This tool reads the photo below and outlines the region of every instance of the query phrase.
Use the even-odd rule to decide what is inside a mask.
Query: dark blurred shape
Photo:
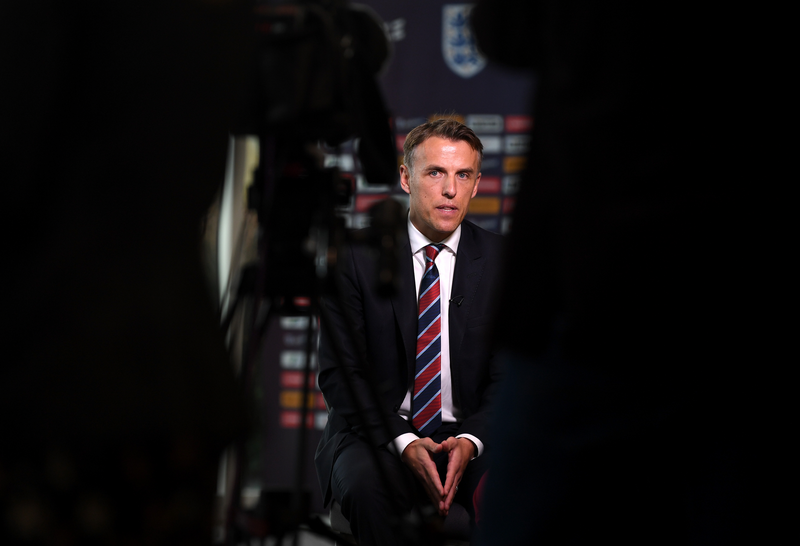
[[[247,108],[236,131],[264,136],[274,134],[294,146],[304,142],[316,143],[322,141],[336,147],[349,139],[359,138],[358,155],[367,183],[380,185],[394,183],[396,176],[396,159],[393,135],[389,123],[389,116],[376,77],[388,60],[390,53],[389,43],[379,18],[370,8],[344,0],[287,3],[259,2],[256,8],[257,45],[253,72],[256,76]]]
[[[346,206],[352,198],[353,190],[352,179],[343,177],[336,168],[318,168],[314,157],[307,155],[300,142],[292,142],[292,146],[284,149],[287,159],[286,167],[279,176],[268,200],[263,200],[263,187],[254,185],[250,187],[248,203],[252,208],[257,209],[263,237],[267,242],[263,260],[266,265],[263,293],[275,302],[298,296],[309,297],[317,292],[317,286],[328,274],[328,250],[336,246],[338,237],[344,237],[344,220],[336,215],[336,208]],[[264,176],[264,169],[260,167],[256,171],[256,178]]]
[[[248,207],[258,213],[258,258],[239,286],[240,297],[227,309],[230,317],[239,304],[252,305],[252,323],[246,327],[249,340],[243,382],[248,393],[261,388],[251,384],[264,364],[257,362],[275,315],[317,316],[320,296],[332,290],[333,271],[346,235],[344,218],[336,210],[350,205],[355,187],[355,177],[341,174],[335,165],[330,165],[322,149],[333,151],[350,139],[358,154],[360,169],[369,184],[390,185],[397,179],[395,145],[388,115],[376,78],[389,56],[389,44],[380,20],[370,9],[344,0],[301,0],[285,2],[265,0],[254,2],[254,46],[250,58],[251,82],[233,133],[258,134],[260,161],[248,193]],[[237,501],[243,482],[243,449],[239,447],[240,467],[234,482],[228,520],[235,529],[230,533],[232,542],[270,536],[277,540],[302,524],[323,535],[330,533],[316,517],[310,517],[305,485],[308,427],[302,425],[293,439],[293,453],[284,444],[279,447],[288,455],[267,473],[295,473],[290,506],[282,506],[273,491],[263,491],[260,506],[254,511],[242,510]],[[302,400],[311,395],[308,385],[313,382],[311,369],[316,343],[312,328],[307,333]],[[395,263],[386,259],[387,287],[392,287]],[[300,424],[313,417],[305,403],[298,417]],[[368,241],[378,247],[383,241]],[[276,430],[276,437],[287,431]],[[265,411],[273,410],[269,401]]]
[[[200,258],[200,222],[223,178],[230,126],[242,93],[252,25],[249,3],[240,1],[147,0],[133,4],[92,1],[69,3],[45,0],[41,2],[4,2],[0,11],[0,63],[4,68],[4,110],[0,142],[4,197],[3,232],[11,235],[4,248],[8,287],[0,388],[3,441],[0,450],[0,509],[3,513],[2,544],[82,543],[95,545],[136,539],[152,545],[209,543],[217,466],[223,446],[244,433],[246,420],[212,302],[208,299]]]
[[[313,0],[306,2],[258,2],[255,8],[255,43],[252,72],[254,79],[235,132],[258,134],[260,139],[260,165],[249,193],[249,206],[257,211],[262,231],[262,259],[266,267],[265,292],[277,302],[284,296],[312,296],[319,292],[319,279],[325,279],[334,250],[344,237],[344,223],[336,214],[336,208],[349,205],[354,189],[354,179],[341,176],[336,167],[323,167],[319,143],[336,147],[351,139],[355,140],[361,169],[368,183],[379,185],[393,184],[397,176],[395,146],[388,113],[377,82],[377,74],[389,59],[390,47],[380,20],[370,8],[342,0],[327,1]],[[303,203],[299,211],[286,203]]]
[[[727,544],[759,529],[747,488],[754,483],[749,452],[754,440],[752,397],[758,389],[740,374],[741,365],[757,359],[761,339],[754,304],[758,290],[741,266],[741,256],[754,256],[753,238],[741,215],[758,201],[726,181],[755,179],[758,171],[756,148],[742,146],[741,132],[749,127],[734,113],[750,89],[731,80],[732,68],[751,55],[750,44],[742,46],[728,16],[708,7],[665,5],[661,9],[635,2],[547,1],[480,1],[471,16],[482,51],[500,63],[535,71],[539,82],[533,107],[532,144],[508,242],[505,294],[498,332],[509,373],[493,430],[499,449],[494,453],[485,500],[482,544],[583,544],[605,539],[618,544]]]
[[[378,249],[377,265],[378,269],[377,280],[377,292],[380,297],[391,297],[397,293],[400,282],[398,275],[400,264],[400,253],[399,248],[404,235],[403,231],[407,225],[407,209],[396,200],[389,198],[377,203],[370,208],[370,224],[372,230],[367,231],[373,239],[366,242]],[[366,232],[356,232],[360,235]]]

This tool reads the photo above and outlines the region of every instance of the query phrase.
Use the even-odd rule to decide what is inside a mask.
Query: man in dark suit
[[[480,181],[482,145],[471,129],[456,121],[440,119],[414,128],[406,138],[404,164],[400,167],[401,185],[411,198],[406,237],[401,238],[397,291],[392,297],[381,297],[377,291],[377,259],[367,246],[351,245],[339,260],[339,301],[326,300],[329,324],[322,324],[319,383],[330,407],[329,419],[315,457],[317,469],[326,504],[332,498],[339,502],[359,544],[400,544],[406,541],[391,524],[426,495],[440,515],[447,515],[454,498],[473,515],[472,494],[486,468],[484,452],[490,402],[500,375],[487,338],[493,316],[501,250],[501,237],[463,220]],[[344,373],[349,374],[352,394],[348,386]],[[348,321],[352,323],[354,336],[349,334]]]

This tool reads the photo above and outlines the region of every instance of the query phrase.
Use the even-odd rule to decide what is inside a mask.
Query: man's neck
[[[411,220],[409,215],[408,224],[408,230],[412,253],[419,251],[420,249],[429,244],[436,243],[442,243],[444,244],[455,253],[457,253],[462,227],[460,225],[449,235],[440,241],[433,241],[418,230]]]

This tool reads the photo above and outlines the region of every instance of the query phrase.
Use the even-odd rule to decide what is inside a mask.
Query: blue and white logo
[[[478,52],[469,22],[470,14],[474,6],[473,4],[444,4],[443,9],[442,48],[445,61],[448,67],[463,78],[469,78],[480,72],[486,66],[486,59]]]

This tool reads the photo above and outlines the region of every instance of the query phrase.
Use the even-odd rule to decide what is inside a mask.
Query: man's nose
[[[455,197],[457,192],[457,186],[456,181],[454,177],[446,177],[444,181],[442,191],[443,195],[449,198]]]

